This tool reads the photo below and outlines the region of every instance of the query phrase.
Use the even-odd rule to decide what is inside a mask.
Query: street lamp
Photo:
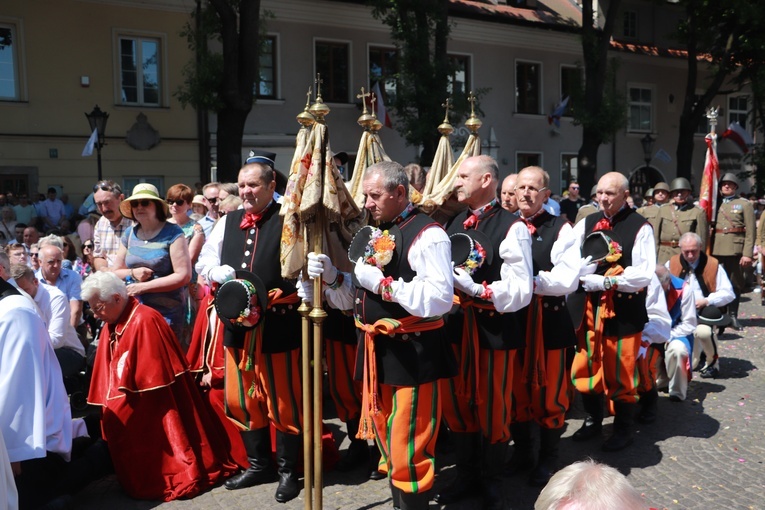
[[[90,113],[85,113],[89,123],[91,131],[97,130],[97,139],[95,146],[97,151],[98,181],[102,181],[101,149],[105,143],[105,130],[108,120],[109,114],[101,110],[97,104]]]

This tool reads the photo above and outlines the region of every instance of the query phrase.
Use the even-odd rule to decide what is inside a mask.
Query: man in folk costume
[[[673,203],[660,208],[658,222],[654,224],[655,236],[658,245],[657,264],[663,265],[673,256],[680,253],[679,240],[681,236],[687,232],[695,232],[705,240],[708,230],[708,223],[705,211],[693,204],[690,182],[683,177],[672,180],[670,187]]]
[[[718,309],[727,305],[735,299],[734,290],[722,265],[715,257],[707,256],[702,250],[702,240],[696,233],[686,233],[680,239],[681,253],[671,258],[666,264],[671,274],[687,282],[694,295],[697,314],[710,307]],[[709,324],[699,322],[695,329],[692,350],[692,366],[699,370],[702,378],[716,378],[719,374],[718,352],[714,327]],[[720,327],[727,324],[719,322]],[[720,313],[721,320],[725,317]]]
[[[545,486],[555,471],[559,442],[565,421],[565,414],[569,407],[570,367],[577,338],[566,304],[565,296],[577,290],[581,268],[595,269],[595,265],[581,259],[580,248],[573,235],[571,223],[564,217],[553,217],[541,207],[550,193],[548,173],[541,168],[531,166],[520,171],[516,188],[522,220],[530,233],[534,280],[534,297],[523,313],[526,326],[525,340],[516,355],[513,370],[513,421],[511,428],[515,449],[510,465],[511,472],[534,466],[532,425],[535,421],[540,427],[540,447],[539,458],[529,480],[530,485]]]
[[[440,381],[444,416],[455,445],[457,460],[457,478],[435,498],[439,504],[450,504],[478,492],[482,494],[484,509],[503,508],[501,476],[510,435],[512,370],[518,334],[523,328],[516,312],[528,304],[531,298],[532,284],[530,238],[528,231],[515,215],[502,208],[495,196],[498,168],[494,158],[484,155],[466,158],[458,170],[455,186],[457,200],[468,208],[451,220],[445,228],[456,246],[458,236],[467,235],[474,240],[477,256],[472,255],[467,261],[455,260],[454,276],[456,311],[448,316],[447,331],[460,368],[456,377]]]
[[[641,344],[641,333],[648,319],[646,311],[646,289],[654,273],[656,256],[653,231],[649,223],[627,205],[628,181],[622,173],[612,172],[604,175],[598,182],[597,193],[601,211],[588,217],[573,228],[579,246],[595,232],[608,231],[609,235],[597,234],[592,238],[597,242],[599,237],[606,241],[608,253],[598,272],[579,277],[582,285],[578,291],[570,296],[568,303],[577,332],[579,343],[572,367],[572,379],[577,390],[581,393],[585,410],[588,414],[582,426],[573,436],[573,440],[585,440],[601,435],[603,415],[603,394],[614,402],[615,414],[614,433],[603,445],[604,451],[618,451],[633,443],[632,426],[637,400],[637,368],[636,361]]]
[[[735,298],[728,306],[728,312],[731,318],[731,326],[739,332],[743,329],[737,317],[740,297],[745,288],[746,283],[744,271],[752,265],[756,231],[755,217],[753,208],[749,200],[736,195],[739,185],[736,175],[732,173],[726,173],[720,181],[720,192],[722,200],[717,213],[711,254],[717,258],[724,268],[733,286]]]
[[[228,489],[240,489],[272,480],[269,421],[276,429],[276,459],[278,467],[279,483],[274,497],[282,503],[297,497],[300,491],[297,472],[302,426],[300,370],[301,319],[297,311],[299,301],[294,284],[282,278],[279,257],[283,219],[274,200],[275,178],[272,159],[260,154],[247,159],[238,176],[239,195],[243,202],[243,208],[228,214],[215,225],[201,252],[195,269],[210,282],[221,284],[233,278],[237,269],[246,270],[255,274],[263,281],[268,292],[267,310],[262,325],[246,333],[227,330],[224,337],[225,355],[225,386],[227,415],[239,426],[250,466],[247,470],[226,482]]]
[[[443,331],[443,317],[452,306],[453,284],[449,239],[443,229],[429,217],[415,209],[409,200],[408,180],[402,166],[394,162],[380,162],[369,167],[364,174],[363,187],[366,198],[365,206],[372,218],[380,223],[380,229],[370,233],[369,253],[356,260],[352,284],[350,275],[346,275],[336,289],[328,288],[324,292],[329,304],[343,308],[353,307],[357,325],[361,331],[355,377],[363,379],[362,417],[358,438],[375,438],[382,455],[379,469],[388,473],[395,507],[410,510],[427,510],[435,473],[435,445],[441,418],[441,403],[438,381],[456,374],[455,362]],[[322,258],[323,271],[331,270],[331,261]]]

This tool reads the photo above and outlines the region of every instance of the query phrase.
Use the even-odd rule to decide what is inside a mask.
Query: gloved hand
[[[354,274],[360,285],[369,290],[375,294],[379,293],[380,282],[384,277],[382,271],[375,266],[364,263],[361,256],[356,263],[354,270]]]
[[[228,265],[221,265],[223,266],[213,267],[208,273],[208,279],[220,284],[224,283],[235,278],[235,269]]]
[[[462,268],[458,267],[453,269],[454,277],[454,287],[462,291],[471,296],[475,296],[480,295],[483,291],[483,286],[479,283],[474,282],[471,276]]]
[[[298,297],[305,301],[310,305],[312,304],[313,292],[313,283],[310,279],[303,281],[301,275],[298,279],[296,285]]]
[[[580,259],[580,276],[590,275],[595,273],[597,269],[598,265],[597,263],[591,263],[592,258],[593,257],[589,256],[588,257]]]
[[[650,343],[644,340],[641,343],[637,357],[638,360],[641,359],[646,356],[648,347],[650,346]]]
[[[308,276],[313,279],[320,277],[327,283],[332,283],[336,281],[337,275],[337,270],[333,265],[329,257],[325,254],[317,254],[313,252],[308,254],[307,271]]]
[[[586,292],[592,292],[603,291],[605,290],[604,283],[604,276],[600,275],[590,274],[589,275],[581,276],[580,280]]]

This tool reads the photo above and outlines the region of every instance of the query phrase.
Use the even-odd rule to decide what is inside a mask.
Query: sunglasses
[[[131,207],[139,206],[143,208],[149,207],[149,206],[152,202],[152,200],[145,199],[143,200],[136,200],[129,202],[131,203]]]
[[[31,252],[30,255],[31,258],[38,258],[39,256],[39,252]]]
[[[122,193],[121,187],[117,184],[111,181],[100,181],[94,185],[93,190],[94,193],[98,191],[99,189],[105,191],[109,192]]]
[[[570,189],[574,190],[578,190],[581,188],[578,186],[570,186]]]
[[[206,200],[212,204],[216,204],[218,199],[219,198],[209,198],[205,197],[205,201]]]
[[[187,202],[181,199],[177,199],[179,200],[166,200],[167,204],[170,205],[181,206]]]
[[[91,249],[93,248],[93,244],[83,244],[82,247],[84,249]]]

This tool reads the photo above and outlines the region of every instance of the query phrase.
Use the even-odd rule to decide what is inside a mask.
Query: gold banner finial
[[[306,103],[304,109],[301,113],[297,115],[297,121],[304,127],[308,127],[314,124],[316,120],[314,116],[309,112],[310,105],[310,101],[312,93],[311,87],[309,87],[306,96]]]
[[[320,73],[317,73],[317,76],[314,82],[316,86],[316,99],[313,105],[312,104],[309,111],[316,118],[316,122],[324,123],[324,117],[330,113],[330,109],[323,101],[321,94],[321,86],[323,82]]]
[[[440,134],[447,136],[453,133],[454,129],[449,120],[449,112],[452,107],[451,98],[447,97],[445,101],[441,106],[445,109],[445,116],[443,121],[437,128]]]
[[[360,87],[361,93],[355,96],[362,100],[363,110],[362,115],[358,118],[357,123],[361,126],[366,130],[368,130],[374,122],[376,118],[374,114],[370,114],[367,105],[366,98],[375,95],[370,92],[365,92],[365,87]]]
[[[472,90],[468,94],[468,101],[471,106],[471,112],[470,116],[465,123],[466,128],[474,135],[477,133],[478,129],[482,126],[482,122],[475,114],[475,104],[477,99]]]

